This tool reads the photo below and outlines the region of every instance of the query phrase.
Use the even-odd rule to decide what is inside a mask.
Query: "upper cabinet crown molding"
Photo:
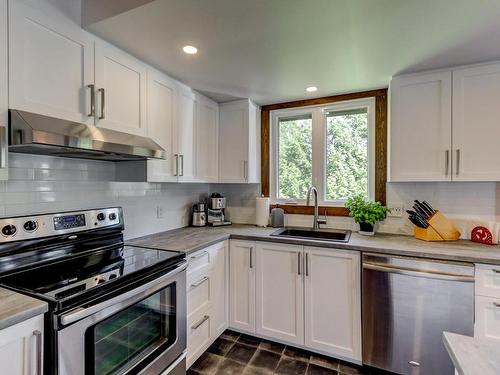
[[[500,116],[500,107],[497,103],[497,99],[500,95],[500,63],[496,62],[393,77],[391,84],[390,164],[390,181],[500,181],[500,174],[498,167],[500,156],[496,142],[500,135],[500,128],[494,125]]]
[[[260,108],[250,100],[246,99],[232,102],[224,103],[220,105],[220,120],[219,129],[221,136],[221,142],[219,146],[219,182],[228,183],[260,183]]]

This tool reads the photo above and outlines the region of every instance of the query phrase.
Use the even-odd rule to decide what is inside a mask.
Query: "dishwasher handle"
[[[404,268],[391,266],[381,263],[364,262],[363,265],[363,269],[367,269],[381,272],[392,273],[409,276],[417,277],[430,278],[435,279],[452,281],[469,282],[474,282],[474,276],[455,273],[448,273],[438,272],[430,270],[416,269]]]

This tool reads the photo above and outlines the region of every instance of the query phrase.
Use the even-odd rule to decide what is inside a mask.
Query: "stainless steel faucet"
[[[306,205],[309,206],[310,204],[310,198],[311,192],[314,192],[314,214],[313,225],[313,229],[318,229],[320,228],[319,224],[326,224],[326,213],[324,219],[319,219],[318,206],[318,193],[317,189],[314,185],[309,188],[309,189],[307,193],[307,201]]]

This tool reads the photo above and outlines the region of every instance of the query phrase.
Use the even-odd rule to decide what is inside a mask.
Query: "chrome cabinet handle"
[[[194,255],[190,256],[190,259],[198,259],[206,255],[208,255],[208,251],[202,251],[202,252],[196,255]]]
[[[420,363],[415,361],[410,361],[407,363],[414,367],[420,367]]]
[[[445,152],[445,175],[447,176],[449,173],[449,158],[450,152],[451,151],[447,150]]]
[[[456,152],[456,173],[457,177],[459,175],[460,167],[460,149],[457,149]]]
[[[178,162],[179,156],[178,154],[174,154],[175,162],[175,171],[174,176],[178,176],[178,172],[179,166]]]
[[[248,161],[246,160],[244,160],[244,180],[248,182]]]
[[[297,271],[298,275],[301,275],[301,253],[299,252],[297,253],[298,259],[298,269]]]
[[[253,268],[253,247],[250,247],[249,250],[249,262],[250,268]]]
[[[90,84],[86,86],[90,89],[90,113],[88,113],[88,117],[94,117],[95,115],[95,86],[94,84]]]
[[[498,269],[493,269],[491,270],[495,273],[500,273],[500,270]]]
[[[209,280],[209,277],[207,276],[202,277],[200,280],[199,280],[196,282],[191,284],[191,287],[194,288],[198,287],[199,286],[205,282],[205,281]]]
[[[309,257],[307,252],[305,255],[305,275],[308,276],[309,276]]]
[[[180,172],[179,176],[184,176],[184,156],[185,155],[181,154],[180,153],[179,158],[181,165],[181,169],[180,167],[181,172]]]
[[[498,308],[500,308],[500,303],[497,302],[493,302],[493,305]]]
[[[209,317],[210,316],[207,315],[203,316],[203,318],[192,326],[191,325],[191,329],[195,330],[199,328],[203,323],[209,319]]]
[[[7,128],[4,126],[0,126],[0,168],[2,169],[7,168],[7,154],[8,150],[7,139]]]
[[[42,332],[38,330],[34,330],[33,334],[35,338],[36,352],[36,364],[35,362],[36,375],[42,375]]]
[[[103,88],[101,88],[97,90],[100,93],[101,97],[101,114],[99,117],[100,120],[105,119],[105,89]]]

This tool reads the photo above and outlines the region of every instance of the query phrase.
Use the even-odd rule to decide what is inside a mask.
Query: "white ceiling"
[[[196,89],[206,92],[219,102],[240,97],[250,97],[260,104],[269,104],[278,102],[388,86],[391,75],[407,72],[500,59],[500,0],[157,0],[89,26],[90,30]],[[188,43],[199,47],[199,54],[192,56],[184,54],[180,48]],[[310,85],[319,86],[318,92],[308,95],[304,89]]]

